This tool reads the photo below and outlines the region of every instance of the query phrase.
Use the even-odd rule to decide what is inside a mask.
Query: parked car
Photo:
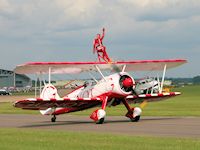
[[[0,95],[11,95],[11,93],[6,90],[2,89],[0,89]]]

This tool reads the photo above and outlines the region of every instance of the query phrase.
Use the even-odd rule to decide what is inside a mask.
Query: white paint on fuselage
[[[131,94],[131,92],[126,92],[122,90],[121,89],[119,82],[121,74],[122,75],[126,75],[130,77],[134,80],[128,73],[124,72],[122,73],[116,73],[109,76],[107,76],[99,81],[98,82],[96,85],[89,85],[85,87],[80,88],[67,95],[66,97],[70,97],[70,98],[74,97],[83,98],[91,98],[100,96],[104,94],[113,94],[121,96],[125,96]]]

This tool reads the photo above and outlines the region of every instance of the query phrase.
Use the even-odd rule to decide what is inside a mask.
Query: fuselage
[[[128,73],[124,72],[119,72],[121,73],[116,73],[105,77],[100,80],[95,84],[90,83],[86,85],[81,86],[76,89],[70,93],[63,97],[66,98],[99,98],[101,102],[101,100],[106,97],[108,100],[109,101],[113,99],[125,98],[127,96],[133,93],[133,89],[135,88],[135,82],[134,80]],[[56,109],[54,112],[55,115],[72,112],[80,110],[80,108],[57,108]],[[87,107],[85,107],[81,108],[81,110],[85,109],[96,106],[94,105],[87,105]],[[131,82],[130,86],[129,83],[129,82]],[[125,80],[130,79],[127,81]]]
[[[127,73],[126,72],[122,72],[120,73],[116,73],[105,77],[99,81],[94,85],[93,85],[89,83],[88,85],[84,85],[78,88],[65,96],[65,97],[72,98],[76,97],[81,98],[92,98],[104,96],[119,98],[124,97],[131,94],[134,87],[135,83],[134,79]],[[122,84],[123,81],[120,81],[122,77],[131,79],[133,83],[133,86],[130,87],[130,90],[123,89]]]

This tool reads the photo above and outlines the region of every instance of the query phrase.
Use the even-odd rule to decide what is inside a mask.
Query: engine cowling
[[[113,90],[113,92],[118,94],[121,95],[127,95],[132,94],[134,89],[135,89],[135,81],[129,74],[125,72],[120,72],[122,73],[114,74],[113,77],[115,84],[115,86]]]
[[[78,96],[79,97],[93,97],[100,96],[104,94],[112,95],[112,97],[119,98],[121,98],[128,95],[132,94],[134,89],[135,89],[135,81],[129,74],[125,72],[120,72],[122,73],[116,73],[106,77],[100,80],[97,84],[93,86],[87,87],[80,92]]]
[[[129,95],[135,93],[134,88],[135,90],[135,80],[127,73],[124,72],[120,73],[116,75],[115,76],[115,82],[119,81],[118,82],[118,84],[117,83],[114,85],[117,85],[113,90],[113,92],[118,94],[119,96],[120,97],[116,97],[113,99],[113,103],[110,105],[114,106],[119,105],[121,102],[121,98],[124,98],[124,96]]]
[[[132,88],[135,88],[135,82],[133,78],[127,75],[121,75],[119,80],[119,84],[122,91],[123,90],[125,92],[130,92],[134,89]]]

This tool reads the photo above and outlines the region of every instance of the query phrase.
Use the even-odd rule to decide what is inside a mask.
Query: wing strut
[[[105,77],[98,66],[96,64],[95,66],[96,68],[104,80],[106,81]]]
[[[126,66],[125,64],[122,69],[122,72],[125,72]]]
[[[35,99],[37,96],[37,76],[36,74],[35,86]]]
[[[162,93],[163,89],[163,86],[166,72],[167,65],[165,64],[164,68],[163,73],[161,84],[161,87],[159,93]]]
[[[88,73],[93,80],[97,83],[98,83],[98,82],[94,76],[89,72]]]
[[[51,82],[51,67],[49,67],[49,85]]]
[[[160,88],[161,90],[160,83],[159,74],[157,72],[157,76],[158,88],[159,94],[160,92]]]
[[[41,95],[42,87],[42,80],[41,82],[42,78],[42,75],[40,71],[39,79],[39,83],[40,85],[39,84],[40,88],[40,93]]]

